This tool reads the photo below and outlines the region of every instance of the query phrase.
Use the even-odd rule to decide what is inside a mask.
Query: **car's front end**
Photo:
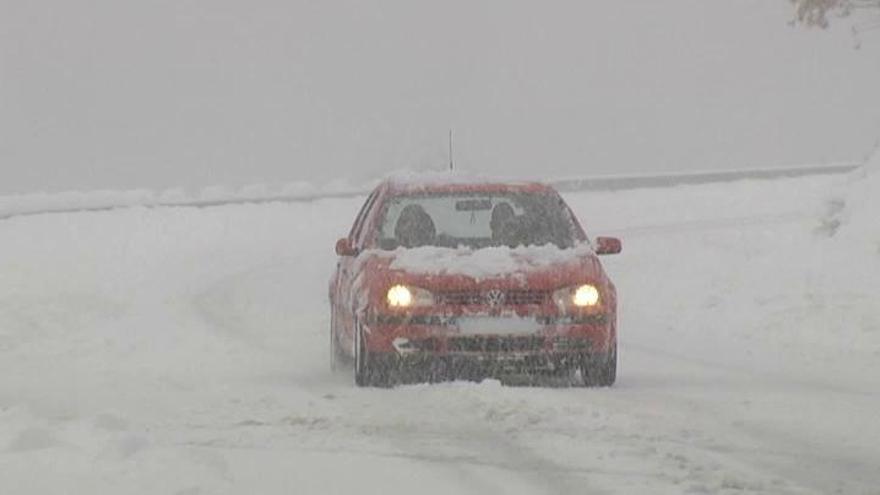
[[[386,265],[379,256],[376,272],[383,274],[373,279],[360,321],[365,353],[377,381],[400,382],[458,379],[478,380],[489,377],[523,376],[568,378],[578,371],[585,373],[594,363],[609,361],[616,348],[616,292],[594,258],[588,255],[571,261],[480,279],[462,274],[421,274],[379,267]]]

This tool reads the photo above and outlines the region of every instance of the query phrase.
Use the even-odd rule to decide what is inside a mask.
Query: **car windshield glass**
[[[400,247],[413,247],[426,246],[479,248],[497,246],[540,246],[551,244],[561,248],[572,247],[576,238],[573,220],[558,195],[550,193],[518,193],[401,195],[388,200],[380,227],[379,244],[382,249],[391,250]]]

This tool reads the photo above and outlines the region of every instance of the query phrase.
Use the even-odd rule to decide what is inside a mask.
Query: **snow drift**
[[[861,169],[853,172],[853,179],[845,199],[840,238],[845,241],[856,243],[880,256],[880,148],[878,148]]]

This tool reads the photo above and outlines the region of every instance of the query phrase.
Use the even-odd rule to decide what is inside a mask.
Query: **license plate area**
[[[461,317],[456,320],[456,327],[460,336],[530,336],[539,333],[542,327],[534,317],[484,316],[472,316],[470,317]]]

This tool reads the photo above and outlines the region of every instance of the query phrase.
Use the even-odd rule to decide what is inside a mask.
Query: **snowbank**
[[[860,244],[880,256],[880,149],[878,149],[861,169],[854,173],[854,180],[850,185],[848,193],[845,199],[840,240]]]
[[[323,185],[301,182],[282,184],[253,184],[240,187],[210,186],[195,190],[176,188],[158,191],[144,189],[125,191],[110,190],[102,191],[72,191],[57,193],[34,193],[0,196],[0,219],[23,215],[64,212],[104,210],[138,206],[148,207],[207,206],[231,204],[307,201],[325,198],[341,198],[365,195],[377,184],[376,180],[356,185],[341,178]],[[658,175],[626,175],[552,179],[540,178],[545,182],[564,192],[648,188],[663,188],[689,184],[701,184],[740,181],[751,179],[769,179],[846,173],[856,167],[850,163],[822,165],[807,165],[794,167],[675,173]],[[402,170],[390,174],[388,178],[400,183],[415,187],[450,182],[465,184],[487,181],[499,181],[525,183],[520,179],[496,176],[490,177],[458,171],[414,171]]]
[[[374,184],[353,185],[345,181],[339,180],[321,185],[304,182],[297,182],[281,184],[254,184],[237,187],[219,185],[190,190],[179,188],[155,191],[145,189],[122,191],[113,190],[97,191],[71,191],[56,193],[43,193],[39,192],[16,195],[0,196],[0,219],[16,216],[46,213],[106,210],[130,207],[170,207],[189,206],[198,207],[230,204],[303,201],[327,198],[351,197],[365,194]]]

